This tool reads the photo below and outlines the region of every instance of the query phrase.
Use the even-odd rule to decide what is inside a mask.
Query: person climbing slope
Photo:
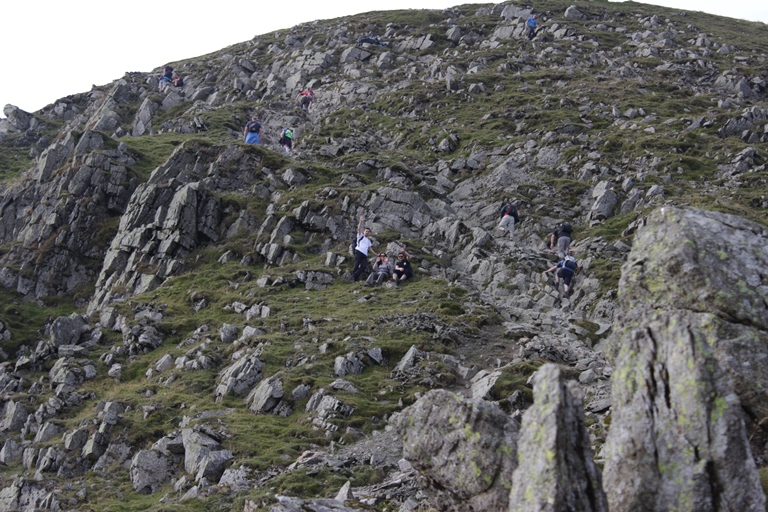
[[[245,144],[259,144],[260,131],[262,127],[261,123],[258,120],[257,116],[254,115],[250,121],[246,125],[243,132],[244,140]]]
[[[563,283],[563,289],[566,296],[570,295],[572,279],[579,273],[579,268],[575,258],[569,252],[565,257],[565,258],[552,267],[543,272],[544,274],[555,271],[555,285],[559,290],[559,280],[562,279]]]
[[[302,109],[306,110],[308,112],[310,111],[313,103],[315,94],[313,90],[308,88],[308,89],[300,92],[297,96],[297,98]]]
[[[535,37],[536,33],[537,20],[537,16],[535,14],[531,14],[526,23],[528,32],[528,39],[531,40]]]
[[[294,136],[293,131],[289,128],[284,128],[281,132],[279,143],[284,149],[287,155],[292,149],[293,138]]]

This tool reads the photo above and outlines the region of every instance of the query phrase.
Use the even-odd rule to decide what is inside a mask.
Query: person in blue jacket
[[[528,37],[529,40],[531,40],[536,36],[537,17],[535,14],[531,14],[527,21]]]

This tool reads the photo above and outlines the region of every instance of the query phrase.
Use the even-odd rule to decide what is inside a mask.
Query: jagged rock
[[[274,375],[262,381],[256,388],[254,388],[246,398],[245,401],[251,411],[257,414],[269,413],[278,406],[284,395],[282,381],[279,375]]]
[[[219,331],[220,333],[220,337],[222,342],[228,344],[232,343],[237,337],[238,329],[236,325],[228,324],[223,324]]]
[[[516,448],[518,440],[519,424],[495,405],[481,400],[467,400],[445,390],[433,390],[401,413],[397,419],[392,420],[403,439],[403,457],[431,482],[429,491],[433,496],[440,511],[506,510],[509,500],[508,485],[517,466]]]
[[[263,378],[263,373],[264,363],[260,361],[256,354],[251,354],[241,358],[221,372],[219,379],[219,383],[216,388],[214,395],[215,401],[220,402],[231,390],[235,395],[239,396],[244,394]]]
[[[184,448],[184,463],[185,471],[192,475],[196,475],[195,481],[199,481],[202,478],[218,481],[224,469],[224,465],[228,460],[232,458],[232,454],[226,450],[221,450],[219,442],[209,436],[185,427],[182,431],[181,435]],[[216,478],[209,478],[212,474]]]
[[[5,405],[2,420],[0,420],[0,431],[5,432],[18,432],[23,427],[27,417],[27,411],[23,404],[9,400]]]
[[[477,399],[484,399],[488,398],[490,392],[498,379],[502,375],[501,371],[487,372],[481,369],[472,379],[472,398]]]
[[[34,439],[34,443],[41,444],[46,442],[54,438],[59,436],[63,430],[62,428],[55,424],[50,422],[46,422],[38,431]]]
[[[64,446],[65,450],[72,451],[81,451],[88,439],[88,433],[86,429],[82,428],[79,428],[75,430],[67,433],[64,437]]]
[[[277,495],[276,498],[279,503],[271,506],[268,512],[304,512],[308,511],[315,512],[358,512],[366,509],[364,508],[352,508],[334,499],[326,499],[306,500],[298,498]],[[257,508],[251,508],[246,502],[246,507],[243,512],[255,512]]]
[[[335,359],[334,366],[334,376],[341,377],[348,375],[356,375],[362,373],[365,367],[365,354],[353,352],[351,352],[343,356],[339,356]]]
[[[131,459],[130,476],[133,489],[140,494],[151,494],[155,492],[165,483],[170,481],[171,475],[169,464],[168,456],[160,451],[154,450],[141,450]]]
[[[0,451],[0,463],[8,465],[12,463],[19,462],[21,459],[24,447],[13,439],[6,439],[5,443]]]
[[[134,450],[128,445],[121,442],[114,443],[110,443],[102,455],[98,459],[91,469],[101,473],[107,472],[112,468],[118,465],[122,465],[130,458],[131,452]]]
[[[244,491],[249,489],[251,485],[248,479],[251,472],[246,466],[240,466],[239,468],[235,469],[230,468],[225,470],[219,480],[218,485],[228,487],[234,491]]]
[[[37,510],[60,510],[58,501],[52,493],[32,482],[19,478],[15,478],[11,485],[0,490],[0,510],[12,512],[18,511]]]
[[[761,390],[768,386],[768,367],[753,362],[768,359],[768,303],[764,300],[768,291],[759,276],[768,268],[768,233],[764,227],[730,215],[665,207],[652,213],[645,228],[638,232],[620,282],[620,305],[623,310],[615,321],[612,349],[615,355],[612,392],[612,424],[606,444],[605,486],[612,511],[680,508],[694,510],[763,510],[765,502],[746,432],[756,433],[753,442],[759,451],[765,448],[765,436],[752,418],[765,418],[768,414]]]
[[[534,376],[534,403],[523,416],[517,448],[518,466],[513,476],[510,497],[510,510],[519,511],[559,510],[608,511],[607,500],[603,491],[600,472],[594,463],[589,434],[585,422],[582,406],[582,392],[576,383],[566,380],[556,365],[548,364],[541,367]]]

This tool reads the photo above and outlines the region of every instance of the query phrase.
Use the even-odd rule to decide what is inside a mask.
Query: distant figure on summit
[[[535,37],[536,33],[537,20],[537,16],[535,14],[531,14],[526,23],[528,31],[528,39],[531,40]]]
[[[251,120],[246,125],[243,132],[244,140],[245,144],[259,144],[260,131],[262,127],[261,123],[258,120],[257,116],[254,115]]]

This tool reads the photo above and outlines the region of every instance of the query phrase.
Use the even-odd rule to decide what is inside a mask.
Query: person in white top
[[[352,275],[354,281],[358,281],[363,273],[366,271],[368,262],[368,251],[372,244],[371,240],[367,237],[372,233],[368,227],[363,228],[365,216],[361,214],[358,226],[354,255],[354,265]]]

